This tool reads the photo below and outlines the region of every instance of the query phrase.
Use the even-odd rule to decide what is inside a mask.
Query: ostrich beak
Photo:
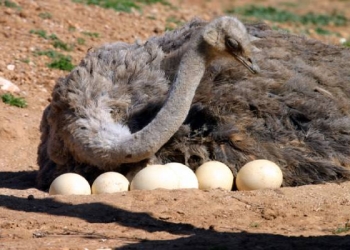
[[[259,67],[255,62],[254,60],[248,57],[247,58],[240,55],[236,55],[235,58],[245,66],[251,73],[256,74],[260,72],[260,68]]]

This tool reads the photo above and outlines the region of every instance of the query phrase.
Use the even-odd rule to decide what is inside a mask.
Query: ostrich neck
[[[145,127],[124,140],[115,144],[113,149],[111,160],[114,163],[124,163],[137,162],[149,158],[159,150],[177,131],[187,117],[191,104],[197,88],[202,78],[206,68],[205,57],[203,50],[202,42],[197,41],[196,45],[184,55],[180,63],[179,69],[175,80],[171,87],[166,100],[162,108],[154,119]]]

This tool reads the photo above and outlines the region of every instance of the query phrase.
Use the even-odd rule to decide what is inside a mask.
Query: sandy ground
[[[206,191],[196,190],[176,190],[134,191],[109,195],[75,196],[51,196],[35,188],[34,178],[37,170],[36,153],[40,135],[38,129],[43,109],[48,105],[55,80],[68,72],[46,67],[50,60],[47,56],[36,56],[35,52],[53,49],[72,57],[73,63],[77,64],[89,48],[117,40],[129,42],[162,33],[166,27],[175,27],[178,22],[186,22],[196,15],[208,20],[235,6],[240,6],[254,1],[208,1],[192,0],[188,1],[174,0],[171,7],[158,4],[143,7],[142,12],[123,13],[75,3],[69,0],[16,0],[17,8],[0,7],[0,76],[13,81],[21,90],[20,95],[28,101],[28,107],[23,109],[0,103],[0,249],[209,249],[213,250],[230,249],[350,249],[350,183],[317,185],[245,192],[217,190]],[[326,13],[338,11],[349,17],[349,1],[293,1],[289,6],[298,13],[305,13],[311,10]],[[289,28],[293,33],[308,29],[308,35],[328,43],[339,43],[340,38],[350,38],[349,25],[344,27],[326,27],[339,34],[326,36],[318,35],[311,26],[304,28],[291,24],[277,24],[281,28]],[[74,46],[71,52],[53,48],[52,41],[32,33],[36,30],[46,30],[47,36],[54,34],[63,41]],[[260,5],[287,6],[285,1],[259,1]]]

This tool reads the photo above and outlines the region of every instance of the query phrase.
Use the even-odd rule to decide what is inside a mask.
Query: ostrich
[[[102,171],[115,170],[122,164],[144,162],[151,157],[170,139],[183,123],[190,108],[196,89],[200,82],[207,66],[217,57],[229,57],[238,59],[254,73],[258,68],[252,61],[251,57],[249,38],[244,25],[235,18],[229,17],[222,17],[204,26],[202,31],[192,37],[186,55],[182,57],[177,75],[167,95],[168,82],[160,65],[164,56],[162,50],[155,43],[149,42],[144,45],[129,45],[118,43],[89,54],[71,74],[58,82],[54,89],[52,102],[44,113],[41,126],[42,132],[42,141],[39,147],[39,155],[38,160],[40,168],[38,179],[40,188],[47,186],[58,174],[69,171],[84,172],[91,168],[97,168]],[[128,112],[142,109],[148,104],[162,97],[166,96],[161,108],[150,122],[138,131],[130,132],[128,125]],[[178,96],[185,97],[179,103]]]
[[[284,176],[283,186],[292,186],[346,180],[350,178],[348,167],[350,162],[350,98],[350,73],[346,70],[350,65],[350,54],[349,50],[296,36],[278,33],[263,25],[251,25],[246,27],[234,17],[220,17],[208,23],[200,20],[194,20],[184,27],[160,37],[152,37],[144,44],[132,44],[118,43],[107,45],[89,53],[69,75],[58,80],[53,92],[52,102],[44,112],[41,124],[41,141],[38,151],[38,163],[40,167],[37,179],[39,188],[46,189],[55,177],[66,172],[76,172],[86,177],[90,183],[102,172],[113,170],[126,174],[130,170],[152,163],[181,162],[194,169],[207,160],[218,160],[228,165],[234,174],[248,161],[261,158],[272,160],[281,166]]]

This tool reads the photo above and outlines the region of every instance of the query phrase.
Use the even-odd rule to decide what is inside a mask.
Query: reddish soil
[[[71,57],[76,65],[89,48],[117,40],[132,42],[137,38],[142,39],[162,33],[166,27],[176,27],[176,21],[169,22],[169,17],[184,22],[197,15],[207,20],[222,14],[226,9],[255,1],[228,1],[172,0],[172,6],[157,4],[143,7],[141,12],[123,13],[75,3],[69,0],[15,0],[22,9],[0,6],[0,76],[12,81],[22,90],[18,95],[27,99],[28,107],[22,109],[0,102],[0,249],[230,249],[350,249],[350,182],[339,184],[329,184],[244,192],[217,190],[206,191],[196,190],[178,190],[132,191],[109,195],[73,196],[51,196],[35,188],[35,175],[37,170],[36,153],[40,135],[38,130],[43,110],[48,105],[55,80],[68,72],[46,67],[50,59],[46,56],[35,56],[35,51],[56,50]],[[350,17],[350,1],[300,1],[299,5],[289,7],[297,13],[305,13],[311,10],[323,13],[341,12]],[[307,27],[311,36],[329,43],[339,43],[339,37],[350,38],[350,30],[348,25],[344,27],[326,27],[340,35],[321,36],[314,32],[314,27]],[[52,46],[52,41],[33,34],[30,30],[45,30],[48,36],[54,34],[64,42],[75,45],[72,51],[63,51]],[[281,6],[287,1],[257,1],[263,5]],[[301,29],[297,24],[277,24],[296,32]],[[84,44],[77,44],[77,38],[84,39]],[[51,18],[44,18],[44,13],[49,13]]]

